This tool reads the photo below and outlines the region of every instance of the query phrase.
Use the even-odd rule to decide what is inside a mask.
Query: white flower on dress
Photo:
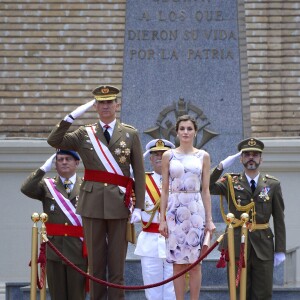
[[[200,245],[200,230],[198,229],[192,228],[187,235],[186,240],[187,243],[193,247],[197,247],[196,246]]]
[[[187,207],[182,206],[177,209],[176,216],[176,222],[182,223],[184,220],[188,220],[191,216],[191,214]]]
[[[190,219],[191,223],[194,228],[199,228],[203,225],[203,221],[202,217],[198,214],[193,214]]]
[[[170,212],[167,212],[166,217],[166,221],[168,226],[168,230],[172,230],[170,231],[174,230],[175,226],[176,227],[175,217],[176,218],[174,213],[172,211],[168,211]]]
[[[182,180],[178,178],[174,178],[171,184],[171,188],[172,192],[178,192],[183,189],[183,185]]]
[[[195,213],[199,214],[199,203],[195,201],[193,201],[189,203],[188,208],[190,210],[191,214],[197,214]]]
[[[200,254],[200,249],[198,248],[192,248],[192,250],[190,252],[189,257],[190,255],[189,260],[189,262],[192,263],[194,262],[199,258]]]
[[[184,167],[180,161],[176,160],[171,160],[170,163],[170,177],[173,178],[180,178],[184,173]]]
[[[183,259],[184,257],[182,250],[179,246],[175,249],[170,251],[170,257],[172,261],[179,261]]]
[[[171,234],[171,236],[170,234],[167,240],[169,247],[170,250],[175,250],[177,247],[177,241],[175,236]]]
[[[189,173],[189,176],[186,176],[183,183],[184,189],[187,191],[195,191],[199,192],[200,188],[200,182],[198,176],[195,174]]]
[[[184,165],[186,173],[187,172],[199,173],[201,165],[199,164],[199,160],[194,156],[187,156],[182,160],[182,164]]]
[[[189,220],[187,220],[183,221],[180,225],[180,227],[185,234],[187,234],[191,227],[191,224]]]
[[[185,233],[181,228],[177,226],[173,232],[171,233],[174,235],[176,239],[177,245],[184,244],[186,238],[186,234]]]
[[[185,193],[181,193],[178,195],[178,199],[181,205],[186,206],[190,205],[189,204],[193,199],[193,194]]]

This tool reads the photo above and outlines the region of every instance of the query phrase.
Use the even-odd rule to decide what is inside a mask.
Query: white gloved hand
[[[135,208],[132,213],[130,223],[136,223],[141,221],[141,209],[137,208]]]
[[[241,155],[241,152],[239,152],[237,153],[229,156],[220,162],[222,164],[223,168],[224,169],[232,165],[236,159],[237,158]]]
[[[286,258],[285,253],[281,252],[277,252],[279,253],[275,253],[274,256],[274,267],[278,266],[279,265],[284,261],[285,261]]]
[[[65,116],[64,121],[66,121],[70,123],[73,123],[74,120],[80,116],[87,110],[94,105],[94,104],[96,100],[94,99],[85,104],[80,106],[77,108],[72,112],[69,115]]]
[[[54,158],[56,157],[56,153],[54,154],[48,159],[46,161],[40,168],[42,170],[46,173],[50,171],[52,167],[52,163]]]

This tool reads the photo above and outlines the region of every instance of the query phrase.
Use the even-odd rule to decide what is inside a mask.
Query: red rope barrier
[[[112,283],[99,279],[91,275],[84,272],[65,257],[61,254],[57,248],[47,239],[45,239],[51,249],[67,264],[82,275],[91,280],[92,280],[97,283],[108,286],[109,287],[117,288],[127,290],[135,290],[146,289],[156,287],[167,283],[181,276],[190,270],[194,267],[206,257],[219,243],[219,240],[215,241],[213,245],[202,255],[192,264],[184,270],[177,274],[171,277],[160,282],[143,286],[125,286]]]
[[[240,246],[240,258],[238,264],[238,269],[236,279],[236,287],[238,287],[240,280],[242,268],[245,268],[245,263],[244,254],[245,244],[242,242]]]
[[[39,275],[37,272],[37,285],[40,290],[43,289],[45,283],[46,273],[46,242],[42,242],[40,246],[40,253],[37,262],[37,264],[40,264],[41,275],[39,279]],[[31,262],[30,260],[29,266],[31,266]]]

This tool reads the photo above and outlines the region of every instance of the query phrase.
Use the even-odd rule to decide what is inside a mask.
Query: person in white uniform
[[[145,285],[156,283],[169,278],[173,276],[173,264],[166,262],[166,251],[165,239],[159,232],[159,211],[161,184],[161,161],[162,155],[165,151],[176,147],[173,143],[163,139],[153,139],[146,146],[146,151],[144,154],[144,158],[150,153],[150,162],[154,172],[146,172],[146,183],[145,206],[141,213],[142,226],[142,230],[138,237],[137,244],[134,254],[141,256],[141,261],[143,280]],[[167,284],[152,288],[145,289],[146,298],[150,300],[175,300],[175,294],[173,280]]]

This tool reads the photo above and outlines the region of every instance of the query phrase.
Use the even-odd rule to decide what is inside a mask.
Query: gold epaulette
[[[238,173],[226,173],[222,176],[223,180],[221,178],[221,181],[226,181],[229,177],[234,178],[238,177],[241,175]]]
[[[240,176],[240,173],[226,173],[225,175],[224,173],[224,177],[226,174],[227,176],[230,175],[232,177],[236,177]]]
[[[120,124],[131,129],[136,130],[138,130],[136,128],[131,125],[123,123]]]
[[[276,178],[275,177],[268,174],[266,174],[265,177],[269,179],[272,179],[278,181],[280,180]]]

